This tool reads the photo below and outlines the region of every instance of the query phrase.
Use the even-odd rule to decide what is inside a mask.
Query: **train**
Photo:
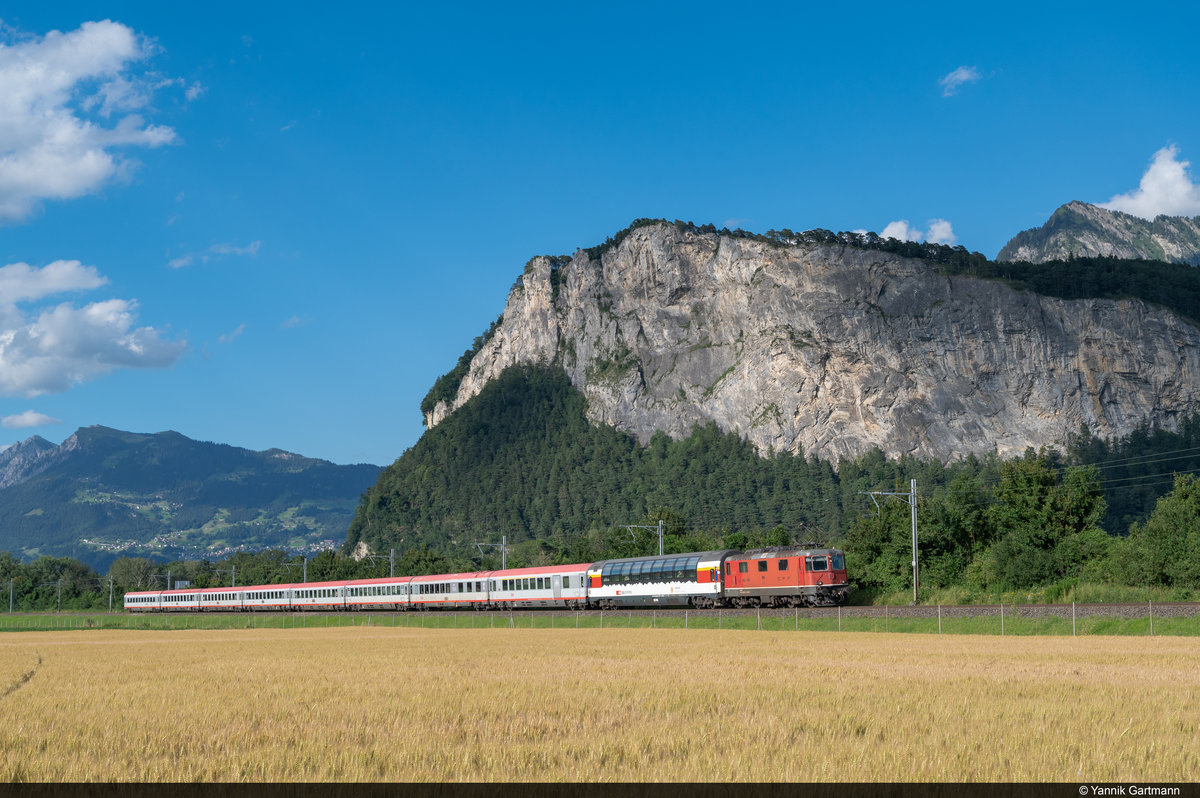
[[[359,611],[557,609],[583,610],[647,607],[690,607],[694,608],[834,606],[845,603],[850,593],[844,551],[814,546],[788,546],[742,551],[733,549],[612,559],[590,563],[427,575],[306,583],[128,592],[123,603],[129,612]]]

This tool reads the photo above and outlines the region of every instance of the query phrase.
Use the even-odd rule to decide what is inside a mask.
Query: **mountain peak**
[[[12,445],[0,452],[0,490],[23,481],[50,467],[54,463],[53,455],[59,447],[40,436],[35,435],[27,439]]]
[[[1107,257],[1154,260],[1200,265],[1200,217],[1192,218],[1161,215],[1150,221],[1132,215],[1076,200],[1059,207],[1042,227],[1025,230],[1013,237],[996,256],[998,261],[1025,261],[1036,263],[1080,257]]]

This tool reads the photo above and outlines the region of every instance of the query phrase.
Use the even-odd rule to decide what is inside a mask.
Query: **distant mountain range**
[[[0,548],[26,558],[42,555],[71,556],[102,569],[117,556],[214,558],[238,547],[257,549],[276,547],[309,552],[342,544],[360,494],[377,479],[380,469],[373,465],[339,465],[275,449],[258,452],[226,445],[194,441],[176,432],[141,434],[96,426],[79,429],[58,447],[37,435],[0,451]]]
[[[1012,238],[997,255],[997,261],[1024,261],[1036,263],[1080,257],[1112,257],[1126,259],[1141,259],[1200,265],[1200,217],[1165,216],[1161,215],[1150,221],[1122,212],[1109,210],[1083,202],[1075,201],[1058,208],[1042,227],[1023,231]]]

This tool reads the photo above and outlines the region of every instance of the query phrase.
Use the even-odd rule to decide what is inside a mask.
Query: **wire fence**
[[[972,605],[771,609],[554,611],[460,611],[332,613],[320,612],[274,613],[35,613],[0,615],[0,632],[120,629],[135,630],[306,629],[353,627],[378,627],[439,630],[452,629],[693,629],[786,632],[810,631],[888,633],[1079,636],[1097,635],[1200,636],[1200,603],[1146,603],[1134,604],[1038,605]]]

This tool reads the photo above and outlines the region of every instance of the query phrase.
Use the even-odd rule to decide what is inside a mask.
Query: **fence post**
[[[761,617],[761,607],[756,608],[757,628],[758,632],[762,630]]]
[[[1072,603],[1072,624],[1073,636],[1077,636],[1076,619],[1076,609],[1075,600]]]
[[[942,634],[942,615],[941,611],[940,602],[937,604],[938,616],[938,627],[939,635]]]
[[[1149,601],[1149,612],[1150,632],[1150,636],[1154,636],[1153,606],[1152,601]]]
[[[841,606],[839,605],[837,609],[838,617],[838,631],[841,632],[842,630],[842,619]]]
[[[1002,601],[1000,605],[1001,629],[1001,633],[1003,637],[1005,634],[1005,627],[1004,606]]]
[[[885,633],[890,632],[889,624],[889,620],[888,607],[885,603]]]

